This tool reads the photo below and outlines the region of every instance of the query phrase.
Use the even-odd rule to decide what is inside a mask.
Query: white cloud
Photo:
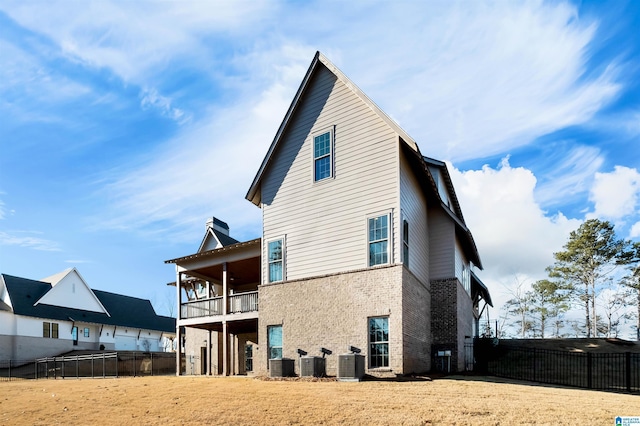
[[[30,236],[20,236],[15,233],[11,234],[6,232],[0,231],[0,245],[16,246],[28,248],[41,251],[60,251],[59,245],[55,242],[41,238]]]
[[[630,168],[622,166],[615,166],[614,171],[606,173],[595,173],[594,183],[590,191],[589,200],[595,204],[595,210],[588,216],[607,219],[618,220],[625,218],[627,216],[635,214],[640,194],[640,173],[634,168]]]
[[[131,160],[144,165],[130,168],[125,174],[119,171],[109,178],[110,183],[102,187],[96,196],[109,199],[109,206],[98,222],[100,227],[137,230],[185,241],[193,241],[198,238],[205,219],[212,214],[228,222],[233,236],[238,236],[238,228],[257,236],[261,225],[260,210],[244,199],[245,195],[294,94],[297,81],[304,72],[309,58],[297,48],[285,48],[278,52],[270,52],[280,58],[274,61],[264,58],[265,73],[256,72],[255,78],[263,81],[263,91],[240,99],[236,103],[212,110],[201,121],[184,127],[182,133],[170,140],[156,152]],[[195,231],[198,235],[183,232],[187,228]]]
[[[10,113],[13,120],[40,122],[51,122],[59,119],[51,115],[40,113],[42,106],[59,105],[70,100],[74,100],[90,93],[90,88],[63,75],[52,73],[47,69],[47,65],[42,63],[41,59],[5,41],[0,38],[0,55],[2,62],[0,69],[0,107],[6,113]],[[33,108],[34,103],[40,108]]]
[[[209,64],[206,36],[220,34],[241,37],[242,33],[258,23],[267,14],[277,13],[277,8],[270,2],[161,2],[147,1],[125,2],[110,1],[73,3],[72,13],[67,2],[61,1],[26,3],[19,1],[10,1],[3,4],[2,9],[21,25],[54,40],[70,58],[93,67],[109,69],[126,81],[139,83],[147,74],[160,72],[170,60],[180,57],[188,57],[190,62]]]
[[[640,237],[640,221],[638,222],[637,222],[631,227],[629,235],[630,238],[636,238]]]
[[[349,59],[343,70],[407,130],[421,145],[425,154],[439,158],[457,161],[494,155],[531,143],[535,138],[568,126],[584,123],[618,94],[620,87],[616,82],[617,65],[610,65],[601,74],[591,78],[586,76],[586,64],[591,54],[590,47],[597,30],[597,24],[579,16],[573,7],[563,3],[535,2],[496,2],[426,3],[399,4],[403,18],[402,30],[376,37],[347,37],[340,31],[332,38],[342,46],[342,56]],[[377,26],[367,14],[349,30],[355,32]],[[394,14],[385,10],[377,18],[380,24]]]
[[[140,94],[142,108],[144,109],[153,107],[159,110],[163,116],[167,117],[181,124],[186,123],[189,119],[181,109],[172,106],[171,100],[167,97],[160,95],[156,89],[143,89]]]
[[[461,171],[449,165],[453,182],[467,223],[475,238],[485,269],[480,274],[481,279],[487,283],[498,308],[509,296],[507,289],[519,282],[528,281],[532,282],[546,277],[545,268],[554,262],[553,253],[562,249],[570,232],[578,227],[581,221],[573,219],[568,219],[561,213],[551,215],[541,209],[534,196],[536,179],[531,171],[521,167],[512,168],[505,157],[497,170],[486,165],[480,170]]]
[[[541,205],[557,205],[562,204],[575,195],[587,192],[593,181],[594,175],[600,168],[604,162],[604,157],[598,148],[589,146],[582,146],[578,145],[571,148],[568,153],[560,153],[559,158],[547,159],[548,162],[554,164],[546,171],[545,183],[537,188],[535,193],[536,199]]]

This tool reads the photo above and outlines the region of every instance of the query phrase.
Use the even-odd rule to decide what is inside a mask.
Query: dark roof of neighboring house
[[[116,294],[98,290],[92,290],[104,307],[109,312],[110,316],[103,313],[50,305],[40,303],[34,306],[37,301],[52,288],[51,284],[9,275],[2,274],[10,298],[14,314],[46,319],[85,322],[168,332],[175,332],[176,323],[174,318],[157,315],[154,310],[149,300]]]

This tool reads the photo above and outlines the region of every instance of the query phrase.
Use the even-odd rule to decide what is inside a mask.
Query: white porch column
[[[176,264],[176,280],[177,296],[176,298],[177,302],[176,337],[177,341],[176,352],[176,376],[180,376],[181,369],[181,365],[182,351],[181,352],[182,336],[180,330],[181,308],[181,274],[178,270],[178,266]]]
[[[229,375],[228,333],[228,329],[226,320],[223,320],[223,375],[225,376]],[[228,287],[227,264],[226,261],[223,265],[222,279],[223,289],[223,307],[222,312],[225,317],[228,313]]]
[[[228,283],[227,264],[226,262],[222,264],[223,268],[222,274],[223,288],[223,315],[227,315],[228,313]]]
[[[222,375],[225,376],[229,375],[228,372],[228,329],[226,320],[223,320],[222,327],[222,339],[223,361],[223,368]]]

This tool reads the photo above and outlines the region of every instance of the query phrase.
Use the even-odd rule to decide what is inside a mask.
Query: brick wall
[[[186,363],[186,369],[185,374],[188,375],[194,374],[195,375],[203,374],[201,367],[201,348],[207,346],[206,342],[208,338],[208,331],[206,330],[188,327],[185,327],[185,345],[184,352]]]
[[[429,287],[423,283],[414,275],[405,268],[403,272],[403,343],[404,363],[403,370],[405,374],[426,372],[431,369],[431,346],[432,342],[431,329],[431,296]]]
[[[473,310],[471,298],[456,277],[447,279],[432,280],[431,284],[432,304],[433,309],[431,313],[433,340],[432,352],[434,357],[438,351],[451,350],[451,371],[465,371],[465,341],[471,342],[471,338],[466,340],[466,336],[472,337],[473,333]]]
[[[259,346],[254,353],[254,367],[257,374],[267,374],[267,325],[283,325],[283,357],[298,360],[297,348],[307,351],[309,356],[321,356],[320,347],[332,350],[332,355],[327,356],[326,367],[328,375],[336,375],[338,354],[346,353],[349,346],[359,347],[367,358],[366,368],[368,365],[368,317],[389,316],[389,369],[383,369],[385,373],[403,374],[405,370],[403,358],[404,345],[403,312],[403,265],[394,265],[386,267],[363,270],[314,278],[260,286],[259,291],[260,309],[258,334]],[[412,338],[409,348],[418,346]],[[369,374],[381,373],[367,368]],[[299,373],[299,363],[296,361],[296,373]]]

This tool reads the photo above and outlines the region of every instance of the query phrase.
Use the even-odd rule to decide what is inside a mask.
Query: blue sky
[[[640,238],[640,2],[470,2],[312,2],[143,2],[3,1],[0,5],[0,272],[36,279],[76,266],[92,288],[149,298],[163,314],[172,292],[165,284],[175,279],[173,268],[162,261],[196,252],[209,216],[226,220],[237,240],[260,236],[261,211],[243,198],[316,49],[324,53],[417,141],[424,155],[448,161],[466,219],[476,239],[486,269],[480,274],[499,304],[508,298],[514,283],[539,280],[572,229],[591,216],[613,221],[621,238]]]

